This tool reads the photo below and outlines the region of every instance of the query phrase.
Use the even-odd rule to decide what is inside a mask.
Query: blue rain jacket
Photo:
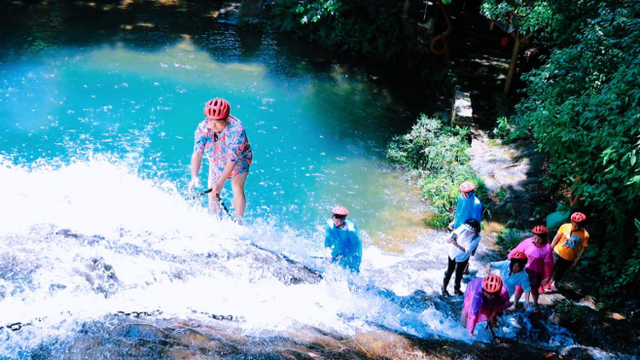
[[[455,216],[454,220],[455,220],[453,228],[456,229],[461,225],[465,223],[465,221],[471,218],[478,220],[478,222],[482,222],[482,204],[480,200],[474,194],[470,194],[466,199],[461,195],[459,195],[456,207]]]
[[[362,243],[359,237],[356,226],[351,220],[345,220],[346,225],[342,230],[336,227],[331,219],[327,223],[325,233],[325,248],[331,248],[332,262],[337,263],[342,267],[358,274],[362,256]]]

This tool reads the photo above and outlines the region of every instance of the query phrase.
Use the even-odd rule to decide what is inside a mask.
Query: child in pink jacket
[[[461,324],[467,328],[469,336],[473,336],[474,330],[478,322],[486,321],[491,328],[497,323],[498,317],[510,306],[508,290],[503,285],[502,279],[497,275],[491,274],[482,279],[478,278],[471,281],[466,288],[464,306],[461,317]]]

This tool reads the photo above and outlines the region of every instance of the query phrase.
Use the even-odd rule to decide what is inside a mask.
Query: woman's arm
[[[189,182],[189,186],[188,190],[191,195],[194,188],[198,186],[198,177],[200,170],[201,165],[203,156],[203,152],[198,150],[193,152],[190,165],[191,177],[191,181]]]
[[[216,194],[220,194],[225,182],[226,182],[237,163],[238,162],[227,161],[224,168],[219,180],[218,180],[214,186],[214,190]]]

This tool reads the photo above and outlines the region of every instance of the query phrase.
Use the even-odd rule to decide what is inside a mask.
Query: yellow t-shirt
[[[557,232],[561,237],[554,250],[559,256],[566,260],[571,261],[575,260],[580,249],[588,246],[589,236],[588,232],[584,228],[571,232],[572,224],[568,223],[562,225]]]

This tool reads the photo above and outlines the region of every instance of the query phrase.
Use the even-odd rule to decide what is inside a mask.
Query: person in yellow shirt
[[[563,224],[558,230],[551,245],[555,261],[552,280],[548,290],[553,291],[557,290],[557,282],[561,280],[570,267],[575,267],[584,253],[589,242],[589,234],[583,226],[587,216],[579,212],[575,212],[570,217],[571,223]]]

